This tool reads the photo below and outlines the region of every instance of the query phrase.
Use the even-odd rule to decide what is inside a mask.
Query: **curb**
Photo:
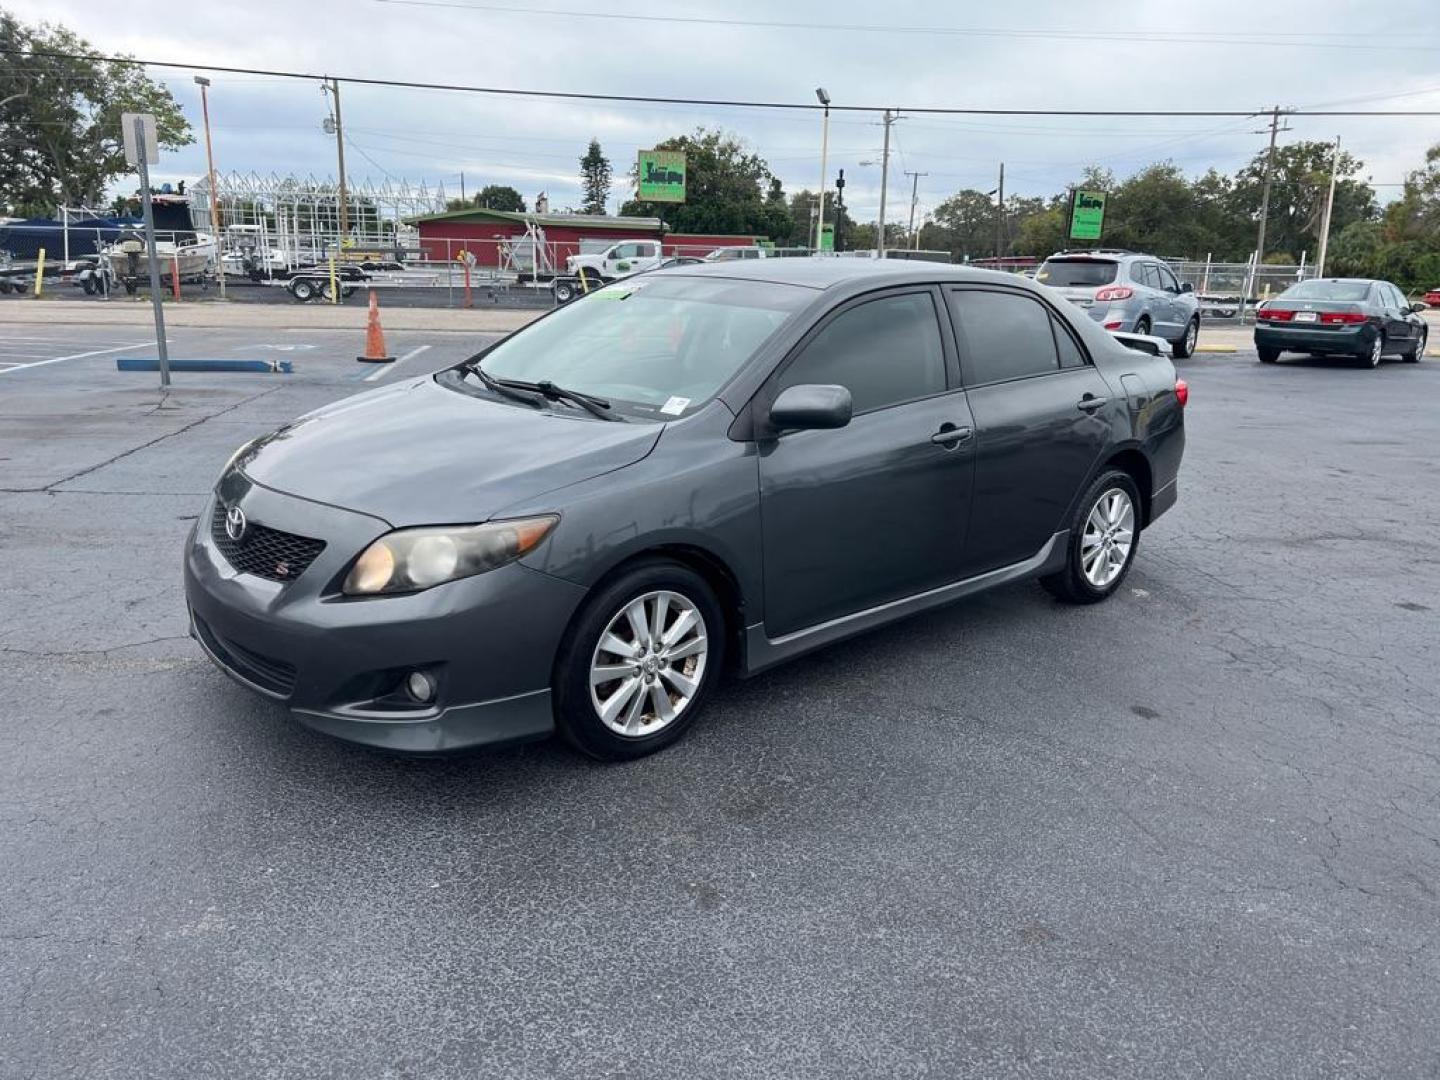
[[[1238,346],[1231,345],[1211,344],[1197,344],[1194,351],[1198,353],[1233,353],[1238,351]]]

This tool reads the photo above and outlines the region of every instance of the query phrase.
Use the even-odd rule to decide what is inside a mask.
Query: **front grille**
[[[308,567],[324,548],[324,542],[252,523],[248,527],[238,543],[227,535],[225,523],[226,507],[217,499],[212,517],[211,530],[212,539],[223,555],[237,570],[277,582],[287,582],[296,578]]]
[[[215,633],[203,619],[192,613],[195,628],[202,642],[216,659],[244,679],[269,692],[287,698],[294,690],[297,674],[295,666],[253,651]]]

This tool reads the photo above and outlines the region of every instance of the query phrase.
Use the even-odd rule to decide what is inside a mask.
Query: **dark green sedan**
[[[1300,282],[1260,306],[1256,312],[1255,343],[1260,362],[1275,363],[1284,352],[1323,356],[1351,356],[1364,366],[1378,367],[1383,357],[1394,356],[1408,362],[1419,362],[1425,351],[1428,327],[1419,314],[1427,305],[1408,303],[1400,289],[1391,283],[1377,280],[1324,278]]]

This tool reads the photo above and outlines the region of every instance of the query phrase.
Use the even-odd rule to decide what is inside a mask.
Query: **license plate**
[[[1294,319],[1295,322],[1304,322],[1313,323],[1318,321],[1318,314],[1314,312],[1306,312],[1302,311],[1295,314]]]

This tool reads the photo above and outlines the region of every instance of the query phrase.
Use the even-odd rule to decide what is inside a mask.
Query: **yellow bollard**
[[[43,286],[43,276],[46,254],[45,248],[41,247],[38,252],[38,257],[34,287],[34,296],[38,298],[42,296]]]
[[[334,254],[329,257],[329,277],[331,292],[331,304],[338,304],[339,292],[337,285],[336,267]]]

